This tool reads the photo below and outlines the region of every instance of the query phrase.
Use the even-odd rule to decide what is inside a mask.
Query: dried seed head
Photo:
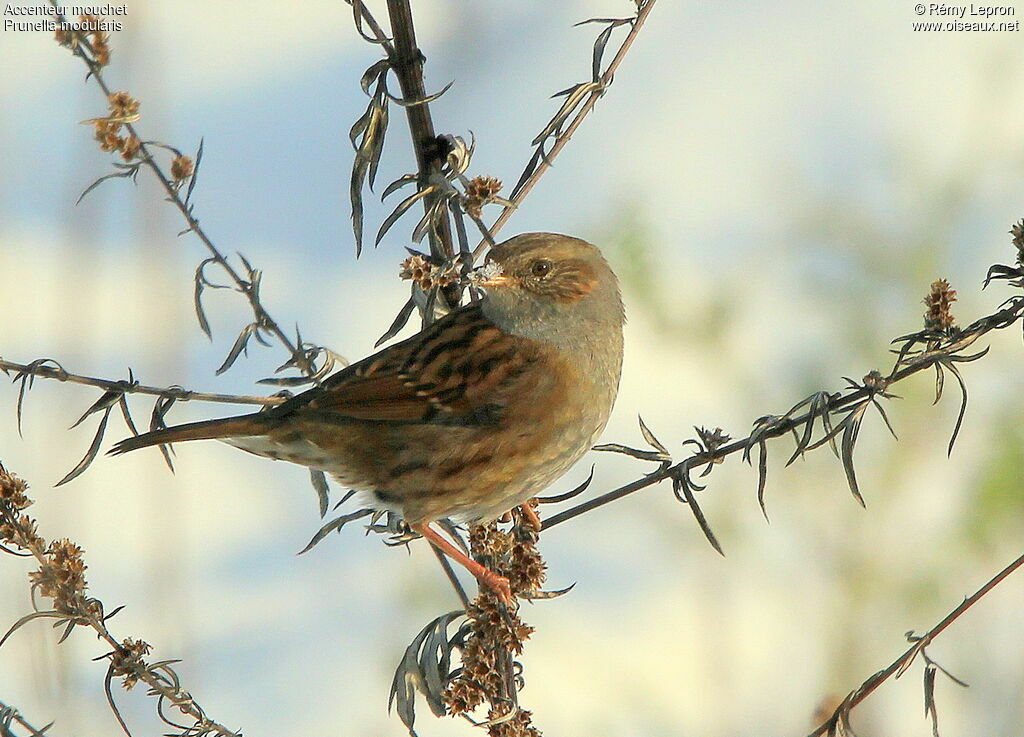
[[[136,115],[140,108],[140,102],[131,96],[128,92],[122,91],[118,91],[110,95],[108,99],[109,108],[111,112],[111,117],[116,118],[127,118]]]
[[[863,377],[863,386],[872,392],[884,392],[888,386],[889,383],[877,370],[873,370]]]
[[[401,262],[400,278],[404,280],[414,280],[425,292],[429,287],[431,266],[429,262],[426,258],[418,254],[413,254]]]
[[[59,25],[55,32],[55,39],[58,44],[66,48],[73,49],[77,47],[78,43],[78,38],[76,34],[60,26]]]
[[[6,472],[0,466],[0,503],[4,503],[14,510],[20,511],[30,506],[32,502],[25,493],[28,488],[28,484],[23,480]]]
[[[37,534],[37,522],[26,514],[0,518],[0,542],[14,546],[25,550],[42,551],[45,546],[45,541]]]
[[[183,155],[179,155],[172,161],[171,168],[171,174],[172,178],[175,182],[180,183],[193,175],[194,171],[194,165],[193,161],[190,157]]]
[[[64,615],[79,615],[86,614],[84,596],[86,588],[85,572],[86,566],[82,560],[82,549],[65,538],[50,543],[45,552],[45,560],[37,571],[30,573],[30,579],[33,585],[42,595],[53,599],[55,610]]]
[[[1019,222],[1014,224],[1011,228],[1010,233],[1012,237],[1012,241],[1018,252],[1017,259],[1018,266],[1024,267],[1024,218]]]
[[[96,15],[80,15],[79,19],[83,25],[93,28],[93,30],[88,31],[89,43],[92,49],[93,55],[93,60],[101,67],[108,65],[109,63],[111,52],[109,45],[109,34],[101,30],[101,21]]]
[[[414,254],[402,261],[399,275],[401,279],[414,281],[425,293],[435,287],[446,287],[455,284],[459,281],[459,270],[456,264],[434,265],[426,258],[419,254]]]
[[[957,300],[955,290],[951,289],[949,282],[943,278],[932,282],[929,294],[925,297],[924,302],[927,308],[924,318],[925,329],[943,332],[948,332],[955,324],[955,319],[950,310],[951,304]]]
[[[516,611],[508,611],[491,590],[482,587],[480,594],[467,611],[471,626],[470,633],[462,650],[462,668],[459,675],[449,683],[443,697],[449,713],[457,715],[473,710],[485,702],[490,704],[489,721],[495,721],[488,730],[491,735],[534,737],[540,735],[530,724],[530,712],[521,710],[509,717],[510,694],[517,688],[514,667],[509,656],[521,653],[525,642],[533,632],[533,628],[523,622]],[[496,573],[507,578],[514,594],[538,590],[543,583],[546,567],[535,547],[538,532],[517,507],[510,514],[511,529],[500,529],[497,522],[470,528],[470,547],[474,556]]]
[[[491,732],[496,737],[541,737],[540,731],[531,724],[532,711],[517,708],[516,714],[501,721],[493,726]],[[501,718],[507,714],[509,707],[503,707],[504,711],[493,710],[489,715],[490,719]]]
[[[151,646],[144,641],[126,638],[116,652],[111,655],[111,672],[114,677],[124,677],[124,688],[129,691],[139,680],[148,669],[148,665],[142,659],[151,652]]]
[[[137,156],[140,149],[141,143],[137,136],[131,135],[124,140],[121,150],[121,156],[126,161],[130,161]]]
[[[465,195],[463,199],[463,207],[467,214],[478,219],[482,214],[482,207],[490,203],[502,188],[502,182],[496,178],[487,176],[478,176],[470,180],[465,187]]]
[[[720,428],[716,428],[709,430],[703,427],[697,427],[695,429],[702,444],[709,452],[714,453],[716,450],[730,441],[731,437]],[[717,458],[714,463],[721,463],[725,458]]]
[[[95,128],[94,138],[100,143],[100,149],[106,152],[118,151],[122,149],[126,140],[119,135],[121,127],[121,122],[103,118],[92,121]]]
[[[35,520],[21,512],[34,502],[25,494],[29,486],[26,482],[10,473],[0,464],[0,542],[8,545],[42,554],[46,542],[38,535]]]

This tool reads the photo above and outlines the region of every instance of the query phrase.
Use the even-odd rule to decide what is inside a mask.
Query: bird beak
[[[469,282],[474,286],[486,288],[488,287],[505,286],[511,282],[510,278],[503,273],[500,265],[492,261],[485,264],[469,272]]]

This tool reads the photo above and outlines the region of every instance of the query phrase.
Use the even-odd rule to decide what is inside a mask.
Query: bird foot
[[[420,534],[438,549],[465,568],[482,584],[487,586],[496,593],[499,599],[508,606],[514,605],[515,601],[508,579],[495,573],[467,555],[442,536],[427,523],[410,525],[412,530]]]
[[[515,602],[508,579],[493,572],[485,568],[481,567],[484,570],[479,574],[474,571],[474,574],[480,582],[490,588],[506,606],[513,606]]]
[[[520,506],[522,513],[526,520],[534,529],[538,533],[542,530],[542,523],[533,504],[527,502]]]

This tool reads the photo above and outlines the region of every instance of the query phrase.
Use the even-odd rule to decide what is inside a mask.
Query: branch
[[[507,221],[543,175],[553,164],[558,155],[571,139],[574,133],[593,109],[612,83],[615,73],[625,57],[644,24],[656,0],[639,0],[636,18],[632,19],[630,31],[620,46],[615,56],[603,73],[593,81],[592,91],[565,130],[555,136],[551,149],[547,153],[543,151],[544,140],[539,141],[538,150],[516,188],[509,202],[489,229],[492,235],[496,234]],[[558,115],[546,126],[545,131],[551,129],[558,120]],[[486,239],[477,246],[475,253],[478,254],[486,244]]]
[[[151,648],[146,642],[129,638],[118,642],[105,624],[120,611],[120,607],[108,613],[100,600],[86,596],[85,566],[80,548],[66,539],[47,543],[36,531],[37,523],[23,511],[34,502],[26,494],[28,484],[9,473],[0,463],[0,549],[10,554],[35,558],[39,565],[38,570],[30,574],[34,604],[36,593],[51,600],[53,609],[39,610],[23,617],[0,639],[0,645],[21,626],[36,619],[54,619],[56,627],[63,628],[62,642],[76,626],[90,627],[112,650],[101,657],[109,660],[104,686],[109,705],[125,732],[130,734],[113,698],[111,685],[114,678],[122,678],[126,691],[141,681],[149,687],[149,694],[158,698],[157,712],[163,722],[179,730],[182,736],[215,734],[224,737],[239,737],[239,733],[207,717],[201,706],[183,686],[171,665],[174,661],[162,661],[150,664],[143,660]],[[173,722],[164,711],[168,707],[193,720],[191,727]]]
[[[392,68],[399,80],[418,167],[418,180],[420,189],[427,187],[431,176],[439,173],[448,151],[440,150],[432,121],[423,78],[423,63],[425,58],[416,43],[414,24],[409,0],[388,0],[387,4],[394,40],[394,48],[389,54]],[[438,230],[437,239],[431,238],[431,252],[435,257],[450,259],[454,257],[450,222],[446,216],[436,220]],[[423,203],[425,212],[430,212],[439,197],[426,196]]]
[[[845,726],[850,710],[863,701],[891,676],[899,677],[937,636],[991,590],[1024,564],[1024,555],[1021,555],[992,578],[972,595],[966,599],[923,636],[911,638],[914,644],[886,668],[874,674],[848,695],[828,720],[808,735],[808,737],[818,737],[824,734],[834,734],[841,724]]]
[[[15,724],[28,731],[28,737],[41,737],[53,724],[53,722],[37,729],[21,716],[17,709],[0,701],[0,737],[17,737],[10,727]]]
[[[274,406],[284,401],[283,397],[275,396],[237,395],[202,392],[176,387],[159,387],[139,384],[134,382],[110,380],[69,373],[58,364],[48,359],[41,359],[25,364],[0,359],[0,370],[9,375],[10,370],[16,372],[15,381],[19,380],[26,376],[32,376],[85,385],[123,394],[138,394],[154,396],[181,401],[204,401],[229,404]]]
[[[965,357],[958,354],[990,331],[1008,327],[1024,317],[1024,297],[1015,297],[1007,302],[1005,307],[976,321],[966,328],[951,334],[948,340],[928,343],[929,349],[907,358],[906,347],[902,350],[895,366],[886,378],[874,372],[865,377],[865,383],[844,394],[829,394],[820,405],[800,414],[793,411],[781,418],[769,416],[754,424],[755,430],[745,438],[713,448],[701,447],[693,455],[675,464],[663,459],[659,469],[643,477],[548,518],[542,526],[545,530],[610,502],[666,480],[687,478],[692,469],[708,466],[708,470],[728,456],[741,451],[748,460],[751,449],[769,439],[779,437],[803,427],[806,431],[791,461],[805,450],[811,450],[834,438],[840,429],[826,428],[826,436],[814,444],[810,444],[810,430],[815,421],[843,410],[855,411],[860,404],[873,401],[876,395],[883,396],[891,385],[930,368],[950,367],[954,361],[971,360],[980,356]],[[905,337],[911,344],[934,336],[923,333]],[[807,404],[813,397],[797,404],[796,409]],[[761,486],[764,478],[762,469]]]
[[[258,290],[258,279],[252,278],[255,271],[248,267],[250,279],[245,278],[232,266],[206,233],[193,214],[193,206],[187,202],[198,172],[191,170],[184,176],[168,176],[154,158],[152,148],[157,147],[166,148],[176,153],[175,164],[185,161],[188,168],[193,167],[192,161],[173,148],[151,141],[144,141],[139,134],[133,122],[139,118],[136,116],[115,121],[125,127],[133,140],[138,142],[138,160],[148,168],[164,190],[167,200],[177,208],[188,226],[182,233],[192,232],[198,237],[210,254],[209,260],[221,267],[233,283],[236,290],[246,296],[254,315],[256,327],[271,334],[286,348],[296,365],[307,375],[316,372],[302,346],[292,342],[261,303]],[[109,101],[113,93],[103,77],[102,69],[107,59],[97,60],[94,53],[91,57],[89,52],[93,47],[84,34],[74,31],[71,38],[65,45],[86,64],[90,75]],[[67,22],[56,0],[49,0],[60,23]],[[179,194],[184,179],[191,180],[184,199]],[[128,176],[124,173],[109,176]],[[201,316],[200,322],[207,329]],[[197,161],[201,158],[202,146]]]

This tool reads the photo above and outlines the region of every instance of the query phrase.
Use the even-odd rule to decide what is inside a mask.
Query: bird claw
[[[514,606],[516,599],[512,592],[508,579],[488,570],[486,575],[480,577],[480,580],[495,593],[501,602],[508,606]]]
[[[519,594],[520,598],[528,600],[541,600],[558,598],[568,593],[576,586],[575,582],[564,588],[550,591],[536,590],[523,592]]]

